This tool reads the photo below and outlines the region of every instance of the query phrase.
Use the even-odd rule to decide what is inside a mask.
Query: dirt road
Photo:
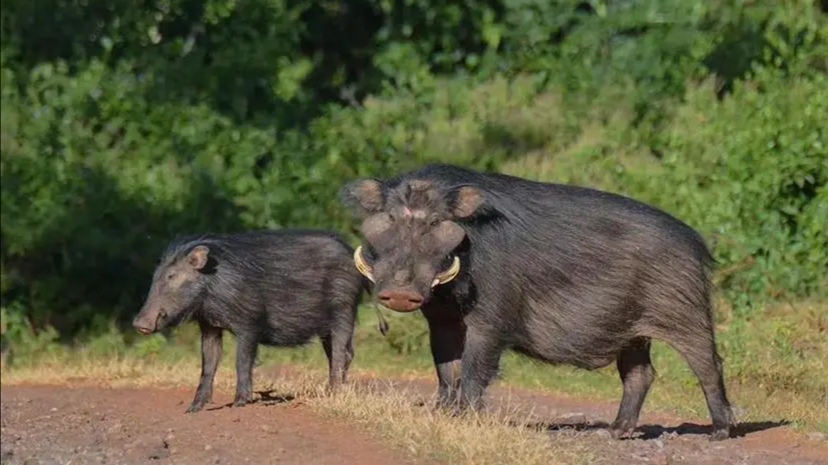
[[[193,389],[113,389],[93,387],[33,386],[3,386],[2,391],[2,463],[33,465],[68,464],[298,464],[357,464],[361,465],[414,463],[409,458],[348,424],[319,416],[290,396],[268,399],[242,409],[224,408],[219,403],[196,415],[183,414]],[[488,405],[495,411],[506,403],[511,411],[523,411],[528,421],[514,426],[543,428],[552,436],[565,427],[581,430],[585,440],[592,442],[602,464],[694,464],[809,465],[828,464],[828,443],[822,438],[794,434],[788,426],[771,423],[741,425],[742,437],[718,443],[707,442],[706,427],[681,422],[664,415],[644,414],[639,439],[612,441],[604,428],[614,413],[615,405],[590,403],[528,391],[492,387]],[[362,379],[356,383],[378,389],[409,390],[412,402],[429,402],[434,386],[428,381],[394,381]],[[230,394],[216,394],[217,402],[230,402]]]
[[[2,387],[2,445],[3,463],[34,465],[69,464],[244,464],[351,464],[378,465],[408,463],[405,457],[389,450],[371,438],[354,431],[349,425],[318,417],[312,412],[285,399],[274,399],[238,409],[215,407],[191,416],[183,413],[192,395],[189,389],[172,390],[84,388],[66,388],[42,386]],[[217,400],[231,400],[231,396],[217,396]]]

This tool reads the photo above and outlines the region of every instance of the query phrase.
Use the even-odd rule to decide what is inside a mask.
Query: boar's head
[[[362,179],[346,185],[341,192],[342,201],[355,210],[363,219],[361,229],[364,241],[354,254],[355,263],[360,272],[374,282],[376,296],[385,307],[400,312],[409,312],[419,309],[431,296],[434,288],[456,278],[462,265],[456,251],[466,237],[466,230],[457,222],[474,216],[484,202],[483,192],[472,186],[444,186],[430,180],[407,180],[390,187],[375,179]]]
[[[206,245],[182,246],[166,254],[155,272],[149,293],[141,310],[133,321],[133,325],[140,333],[149,334],[158,331],[167,326],[174,326],[193,314],[199,307],[206,285],[204,274],[211,272],[209,249]]]

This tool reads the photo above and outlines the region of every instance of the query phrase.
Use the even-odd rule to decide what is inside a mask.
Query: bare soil
[[[303,465],[312,464],[351,464],[378,465],[411,463],[406,458],[346,424],[319,417],[290,398],[274,398],[240,408],[214,405],[196,414],[184,414],[193,394],[191,389],[113,389],[90,387],[31,386],[3,386],[2,394],[2,463],[31,465],[98,464],[257,464]],[[217,395],[217,400],[231,401],[232,395]]]
[[[231,401],[232,394],[216,393],[216,403],[196,415],[183,414],[195,389],[115,389],[85,386],[3,386],[2,391],[2,463],[33,465],[62,464],[238,464],[413,464],[412,459],[347,423],[319,416],[288,393],[266,395],[261,401],[243,408],[230,408],[221,403]],[[709,425],[689,423],[668,415],[644,411],[636,439],[617,441],[610,439],[605,426],[614,417],[616,405],[493,385],[488,392],[487,410],[496,415],[508,415],[515,428],[534,428],[551,435],[576,434],[589,443],[600,464],[777,465],[828,465],[828,443],[824,436],[796,433],[785,422],[741,423],[735,438],[721,442],[708,442]],[[430,409],[435,388],[433,380],[392,380],[363,377],[354,382],[361,388],[407,392],[412,401]],[[286,375],[284,368],[274,373],[264,370],[256,374],[257,379]]]

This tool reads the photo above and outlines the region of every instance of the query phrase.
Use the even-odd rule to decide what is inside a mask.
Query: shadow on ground
[[[550,432],[595,432],[609,429],[609,422],[590,420],[589,418],[609,413],[590,408],[588,414],[573,414],[569,417],[559,415],[570,409],[582,411],[585,410],[566,402],[561,405],[555,405],[553,394],[546,394],[546,402],[556,412],[546,417],[554,415],[553,420],[543,421],[519,421],[508,419],[508,423],[515,427]],[[383,379],[369,378],[356,380],[356,385],[361,388],[376,391],[405,390],[420,397],[413,401],[417,407],[436,409],[436,398],[433,385],[426,381],[416,380]],[[630,439],[652,440],[665,436],[705,436],[711,434],[711,426],[688,422],[684,422],[676,426],[665,426],[651,423],[641,424],[636,428],[636,434]],[[528,396],[512,393],[510,399],[518,402],[502,410],[504,397],[495,395],[491,397],[493,409],[489,412],[495,415],[514,414],[517,406],[519,411],[537,413],[538,403],[537,393]],[[742,422],[732,429],[731,438],[739,438],[764,431],[789,426],[792,422],[785,420],[776,421]],[[455,417],[458,412],[451,412]]]
[[[276,393],[276,391],[256,391],[256,394],[259,394],[259,397],[254,399],[246,405],[259,404],[266,406],[278,405],[291,402],[295,400],[296,396],[292,394],[284,394]],[[227,408],[233,408],[233,402],[229,402],[215,407],[204,409],[208,411],[212,411],[221,410]]]
[[[677,426],[667,427],[661,425],[649,424],[641,425],[636,428],[636,435],[630,439],[650,440],[659,438],[665,435],[675,435],[679,436],[692,435],[707,435],[711,433],[711,426],[685,422]],[[591,431],[606,430],[611,426],[607,423],[602,421],[596,422],[587,421],[581,422],[553,421],[551,422],[535,422],[527,423],[509,422],[512,426],[529,428],[534,430],[550,432],[565,431]],[[743,437],[749,434],[791,425],[789,421],[783,420],[781,421],[747,422],[738,424],[731,433],[731,438]]]

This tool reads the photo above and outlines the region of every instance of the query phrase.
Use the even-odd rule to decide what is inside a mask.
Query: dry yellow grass
[[[376,435],[417,457],[425,457],[443,460],[448,463],[481,464],[543,464],[588,462],[585,445],[580,443],[577,435],[551,437],[540,432],[510,425],[509,421],[522,424],[526,418],[501,414],[496,416],[487,415],[470,418],[451,418],[435,412],[429,408],[417,407],[403,394],[390,395],[371,390],[350,388],[335,396],[320,398],[315,404],[317,408],[326,413],[361,425]]]
[[[426,407],[418,406],[404,393],[365,387],[350,386],[333,395],[324,393],[324,372],[311,370],[300,375],[268,379],[256,374],[257,389],[282,393],[292,393],[305,405],[322,415],[342,419],[358,426],[417,459],[443,461],[454,464],[484,465],[519,464],[564,464],[590,462],[586,444],[575,434],[558,434],[553,437],[535,430],[513,426],[524,423],[526,418],[501,413],[470,418],[454,418],[437,413]],[[130,358],[106,360],[81,358],[70,363],[57,359],[52,363],[45,361],[34,366],[2,370],[2,385],[28,384],[95,385],[113,387],[156,387],[193,386],[199,375],[199,366],[192,359],[171,364],[153,363]],[[232,370],[220,370],[216,380],[216,389],[228,392],[235,386]]]

